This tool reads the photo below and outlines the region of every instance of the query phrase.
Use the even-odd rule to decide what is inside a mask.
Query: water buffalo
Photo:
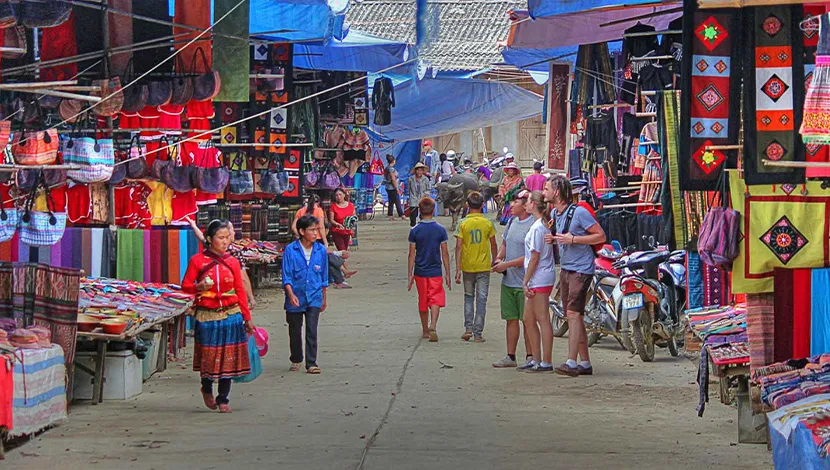
[[[496,204],[497,208],[496,214],[500,216],[504,206],[504,200],[498,193],[498,188],[504,178],[504,169],[500,167],[494,170],[493,171],[489,182],[482,181],[480,190],[486,201],[493,199]]]
[[[480,189],[478,180],[474,174],[456,174],[447,182],[438,183],[437,187],[438,191],[438,198],[442,202],[445,209],[449,210],[452,216],[452,223],[451,230],[455,231],[457,226],[458,216],[463,209],[467,196],[470,192],[477,191]]]

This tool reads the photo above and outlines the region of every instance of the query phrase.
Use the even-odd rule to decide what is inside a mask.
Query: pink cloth
[[[541,191],[543,190],[546,179],[544,175],[535,173],[526,177],[525,184],[526,188],[530,191]]]

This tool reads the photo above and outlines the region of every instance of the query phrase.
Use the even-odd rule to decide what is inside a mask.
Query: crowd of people
[[[465,205],[470,214],[461,221],[455,234],[455,284],[463,283],[464,301],[464,328],[461,337],[463,341],[484,342],[484,329],[491,272],[502,274],[500,305],[502,319],[506,321],[506,356],[492,365],[496,368],[515,368],[529,372],[551,372],[570,377],[593,374],[583,317],[588,291],[594,270],[594,246],[605,242],[606,236],[593,214],[575,200],[582,188],[574,186],[561,174],[545,178],[538,167],[529,179],[535,190],[529,190],[527,182],[513,183],[509,191],[516,191],[511,198],[505,230],[499,244],[494,223],[482,215],[484,197],[478,192],[469,192]],[[422,196],[417,203],[422,220],[412,228],[409,235],[408,288],[417,287],[418,305],[424,336],[432,342],[438,342],[437,323],[441,308],[446,306],[446,290],[452,289],[447,231],[433,219],[436,203],[430,196]],[[555,368],[552,359],[553,336],[549,306],[549,299],[557,284],[569,325],[567,360]],[[526,361],[520,365],[517,360],[517,350],[523,324]]]

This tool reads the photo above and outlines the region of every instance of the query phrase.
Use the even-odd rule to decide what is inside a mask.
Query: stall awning
[[[654,26],[658,30],[665,30],[670,22],[682,15],[681,11],[655,16],[643,17],[658,12],[676,10],[681,7],[678,3],[656,7],[635,7],[623,9],[601,10],[592,10],[546,17],[533,20],[526,20],[528,13],[524,11],[514,11],[513,15],[518,19],[511,27],[510,35],[507,43],[508,47],[540,50],[619,40],[623,37],[624,31],[638,23]],[[617,24],[606,24],[613,22]]]
[[[317,45],[295,44],[293,63],[295,67],[318,70],[376,72],[406,61],[410,58],[411,48],[406,44],[375,37],[352,29],[342,41],[334,39],[325,45]]]
[[[415,140],[431,136],[445,135],[479,128],[514,122],[540,115],[542,111],[543,97],[515,85],[485,80],[438,78],[417,81],[412,79],[395,86],[395,95],[396,105],[392,110],[392,124],[374,129],[379,133],[399,141]]]
[[[678,3],[674,0],[661,2],[660,0],[528,0],[528,7],[531,17],[536,18],[596,10],[604,9],[623,8],[644,5],[659,5],[662,3]],[[722,2],[726,0],[719,0]]]
[[[342,25],[342,21],[338,21],[327,0],[250,0],[250,34],[275,40],[296,41],[328,41],[332,36],[337,34],[338,25]]]
[[[698,4],[700,9],[721,8],[737,8],[759,6],[767,6],[771,4],[770,0],[698,0]],[[824,4],[828,3],[827,0],[775,0],[774,5],[793,4]]]
[[[544,72],[548,72],[550,62],[558,61],[573,63],[578,51],[578,46],[567,46],[565,47],[542,49],[534,49],[507,47],[502,49],[502,55],[505,63],[514,66],[523,70]]]

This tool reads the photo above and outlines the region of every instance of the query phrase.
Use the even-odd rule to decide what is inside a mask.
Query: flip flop
[[[434,329],[431,329],[429,332],[429,342],[438,342],[439,340],[437,333]]]
[[[312,366],[307,369],[307,373],[310,374],[316,375],[321,374],[321,369],[317,366]]]
[[[230,404],[220,404],[218,405],[219,409],[219,412],[222,413],[232,413],[232,411],[229,405]]]
[[[217,408],[217,404],[213,395],[208,393],[202,392],[204,403],[208,408],[212,410],[216,410]]]
[[[292,363],[290,367],[290,371],[299,371],[301,367],[302,364],[300,363]]]

